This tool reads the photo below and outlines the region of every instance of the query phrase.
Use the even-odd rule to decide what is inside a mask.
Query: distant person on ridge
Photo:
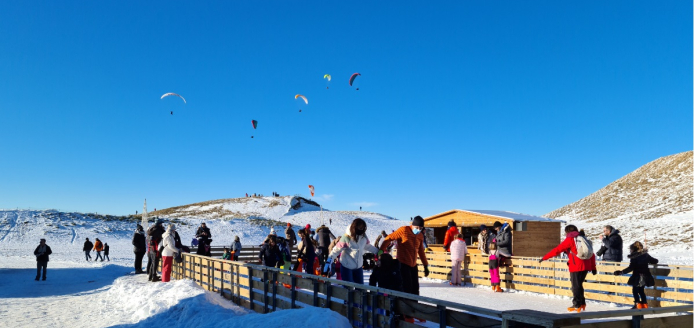
[[[41,276],[42,280],[46,280],[46,276],[47,264],[49,261],[49,256],[52,252],[51,248],[45,243],[46,239],[41,238],[39,246],[35,249],[34,254],[36,256],[37,266],[37,272],[35,280],[38,281]]]
[[[450,220],[448,223],[448,229],[445,234],[443,246],[446,252],[450,252],[450,246],[452,242],[456,239],[456,237],[460,232],[456,226],[456,224],[454,220]]]
[[[134,265],[135,269],[135,273],[138,274],[145,273],[142,269],[142,260],[147,250],[146,240],[143,227],[139,224],[137,224],[137,227],[133,235],[132,244],[134,248],[133,249],[135,256],[135,261]]]
[[[606,225],[603,229],[603,234],[601,234],[602,246],[595,255],[602,256],[602,260],[604,261],[621,262],[623,259],[623,240],[619,234],[619,230],[610,225]]]
[[[83,251],[85,252],[86,260],[86,261],[90,261],[91,259],[90,253],[94,245],[93,244],[90,240],[89,242],[89,238],[86,238],[86,240],[83,246]]]
[[[95,261],[97,261],[100,257],[102,262],[105,260],[104,259],[101,254],[101,251],[103,251],[103,245],[99,238],[96,238],[96,240],[93,248],[96,252],[96,256],[94,260]]]
[[[566,239],[556,247],[545,255],[539,262],[555,257],[563,253],[568,254],[568,267],[570,274],[571,288],[573,295],[572,306],[568,308],[568,311],[574,311],[578,312],[585,311],[586,306],[584,292],[583,283],[585,280],[588,272],[592,272],[593,275],[597,274],[595,256],[589,246],[585,238],[579,235],[579,231],[575,225],[568,225],[564,228],[566,235]]]

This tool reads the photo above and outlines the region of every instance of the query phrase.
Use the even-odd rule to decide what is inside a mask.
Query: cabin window
[[[527,222],[514,222],[514,230],[517,231],[527,231]]]

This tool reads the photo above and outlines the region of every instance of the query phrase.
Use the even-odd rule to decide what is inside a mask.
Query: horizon
[[[145,198],[150,209],[161,209],[218,199],[239,198],[248,193],[301,195],[333,210],[364,210],[406,220],[417,215],[426,217],[452,209],[479,208],[541,216],[583,198],[655,159],[693,150],[692,3],[657,3],[637,1],[562,3],[417,3],[385,4],[319,3],[189,3],[181,1],[122,4],[79,1],[75,3],[48,3],[38,7],[17,3],[4,4],[0,16],[1,37],[0,108],[2,158],[0,162],[0,208],[51,209],[68,212],[126,215],[140,212]],[[308,185],[315,185],[316,197],[309,197]],[[183,98],[160,96],[173,91]],[[361,73],[350,87],[349,76]]]

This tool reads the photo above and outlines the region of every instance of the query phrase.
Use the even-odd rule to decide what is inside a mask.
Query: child
[[[492,285],[492,290],[496,292],[504,292],[500,287],[499,264],[499,260],[497,256],[497,246],[495,242],[491,242],[489,246],[489,265],[490,281]]]
[[[104,258],[108,261],[110,261],[109,254],[109,246],[106,242],[104,245]]]
[[[465,260],[467,253],[467,246],[463,238],[463,234],[456,234],[456,239],[451,243],[450,248],[452,265],[451,280],[449,284],[456,286],[460,286],[461,282],[461,265]]]
[[[649,264],[657,264],[659,261],[648,254],[647,251],[639,241],[635,241],[629,248],[631,253],[628,256],[630,263],[627,269],[615,271],[613,275],[620,275],[626,273],[633,272],[627,283],[627,284],[632,286],[632,288],[634,299],[634,307],[631,309],[643,309],[648,308],[647,300],[644,289],[646,286],[650,287],[654,286],[654,279],[648,267]]]
[[[232,258],[231,253],[227,247],[224,247],[224,252],[222,256],[222,259],[227,260],[231,260]]]
[[[397,291],[402,291],[402,279],[397,261],[393,259],[391,255],[387,253],[382,253],[378,258],[379,260],[374,267],[369,279],[369,285]]]

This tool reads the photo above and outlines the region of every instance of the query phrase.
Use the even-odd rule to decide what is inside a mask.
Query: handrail
[[[643,315],[647,315],[680,312],[690,312],[694,311],[694,306],[690,305],[684,305],[680,306],[676,306],[641,309],[635,309],[619,310],[609,311],[587,312],[568,314],[572,316],[579,317],[581,320],[602,318],[621,317]]]

